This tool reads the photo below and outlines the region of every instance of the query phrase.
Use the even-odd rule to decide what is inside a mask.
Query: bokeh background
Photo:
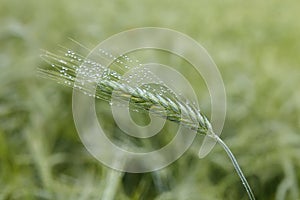
[[[227,116],[222,137],[236,156],[255,194],[258,199],[295,200],[300,198],[300,94],[299,90],[300,80],[300,45],[299,0],[252,1],[216,0],[208,1],[150,0],[140,1],[136,0],[128,1],[114,0],[110,1],[96,0],[81,1],[61,0],[44,1],[28,0],[24,1],[10,0],[0,0],[0,199],[155,199],[160,200],[209,199],[247,199],[246,193],[224,151],[217,145],[207,157],[200,160],[197,155],[203,136],[197,136],[196,141],[186,154],[170,166],[157,172],[141,174],[118,173],[104,166],[92,157],[84,148],[75,129],[72,116],[71,97],[72,91],[51,81],[36,76],[36,68],[46,65],[40,59],[40,49],[46,49],[55,52],[60,45],[78,49],[68,38],[72,38],[91,48],[113,34],[133,28],[151,26],[170,28],[187,34],[203,45],[214,59],[223,77],[227,94]],[[209,112],[209,102],[202,102],[203,110]],[[107,124],[113,124],[108,119]]]

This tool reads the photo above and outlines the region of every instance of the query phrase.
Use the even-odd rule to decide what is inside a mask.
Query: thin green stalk
[[[115,199],[115,198],[119,184],[121,181],[123,174],[123,172],[120,172],[113,169],[108,169],[109,171],[107,175],[106,183],[107,183],[104,191],[102,196],[102,200],[111,200]]]
[[[246,190],[250,200],[255,200],[255,197],[250,186],[247,181],[236,159],[233,154],[229,148],[220,137],[219,137],[215,134],[214,133],[212,137],[222,146],[222,147],[226,152],[230,159],[237,173],[241,180],[243,185]]]

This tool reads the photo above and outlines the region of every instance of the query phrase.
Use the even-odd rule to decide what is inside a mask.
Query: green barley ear
[[[113,91],[115,97],[122,101],[130,97],[130,103],[134,108],[150,112],[155,115],[180,124],[192,130],[197,131],[198,134],[208,135],[220,144],[229,157],[237,173],[241,180],[243,185],[246,190],[250,200],[254,200],[255,198],[253,193],[234,156],[226,144],[222,141],[220,137],[214,133],[211,124],[205,115],[198,110],[196,106],[190,103],[183,102],[181,98],[177,98],[177,95],[170,92],[167,96],[165,93],[140,87],[133,87],[119,82],[121,76],[120,71],[125,67],[127,68],[131,66],[125,64],[129,58],[126,56],[121,56],[115,59],[119,69],[113,70],[91,60],[89,60],[71,50],[67,50],[65,54],[61,56],[45,51],[41,56],[49,65],[51,69],[38,68],[38,74],[43,77],[51,79],[59,83],[78,90],[87,95],[110,102]],[[95,94],[86,87],[87,82],[77,82],[75,81],[78,74],[85,76],[85,78],[92,80],[96,79],[100,80],[97,84],[97,89]],[[103,50],[103,59],[106,59],[105,56],[113,56]]]

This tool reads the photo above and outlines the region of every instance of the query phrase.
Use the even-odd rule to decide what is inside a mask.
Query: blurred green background
[[[221,136],[236,156],[255,194],[258,199],[295,200],[300,198],[300,94],[299,90],[300,80],[300,41],[299,0],[248,1],[220,0],[204,1],[182,1],[176,0],[146,1],[102,1],[98,0],[78,1],[64,0],[42,1],[30,0],[24,1],[10,0],[0,0],[0,199],[170,199],[205,199],[247,199],[246,193],[224,151],[217,145],[205,159],[199,160],[197,155],[203,136],[197,136],[195,143],[181,158],[170,166],[157,172],[141,174],[118,173],[102,165],[85,150],[78,136],[73,123],[71,101],[71,90],[55,83],[36,76],[36,67],[44,65],[39,56],[41,48],[56,52],[59,44],[71,48],[75,45],[68,38],[72,38],[91,48],[113,34],[136,27],[151,26],[170,28],[184,33],[192,37],[206,48],[218,66],[224,80],[228,101],[225,127]],[[209,110],[209,102],[202,102],[203,110]]]

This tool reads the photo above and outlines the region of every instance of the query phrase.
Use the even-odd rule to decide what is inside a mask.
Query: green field
[[[106,1],[102,0],[76,1],[67,0],[37,1],[0,0],[0,200],[17,199],[122,199],[190,200],[197,199],[209,200],[222,199],[248,199],[247,195],[227,156],[220,146],[216,146],[210,154],[202,160],[198,158],[198,150],[204,136],[197,136],[191,148],[178,160],[168,167],[156,172],[140,174],[120,173],[107,168],[91,156],[83,146],[75,129],[72,114],[72,90],[35,75],[37,68],[47,65],[40,59],[41,49],[58,52],[60,45],[70,48],[81,49],[68,38],[72,38],[90,48],[112,35],[129,29],[148,26],[169,28],[187,34],[205,47],[216,63],[222,75],[226,89],[227,99],[227,113],[225,125],[221,138],[226,142],[236,156],[253,190],[257,199],[295,200],[300,199],[300,55],[300,11],[300,3],[296,0],[250,1],[216,0],[208,1],[150,0]],[[210,109],[209,97],[205,93],[200,104],[202,110],[209,115]],[[108,130],[116,130],[111,117],[107,117],[105,125]],[[200,88],[204,88],[203,82],[199,82]],[[185,73],[192,75],[192,70]]]

